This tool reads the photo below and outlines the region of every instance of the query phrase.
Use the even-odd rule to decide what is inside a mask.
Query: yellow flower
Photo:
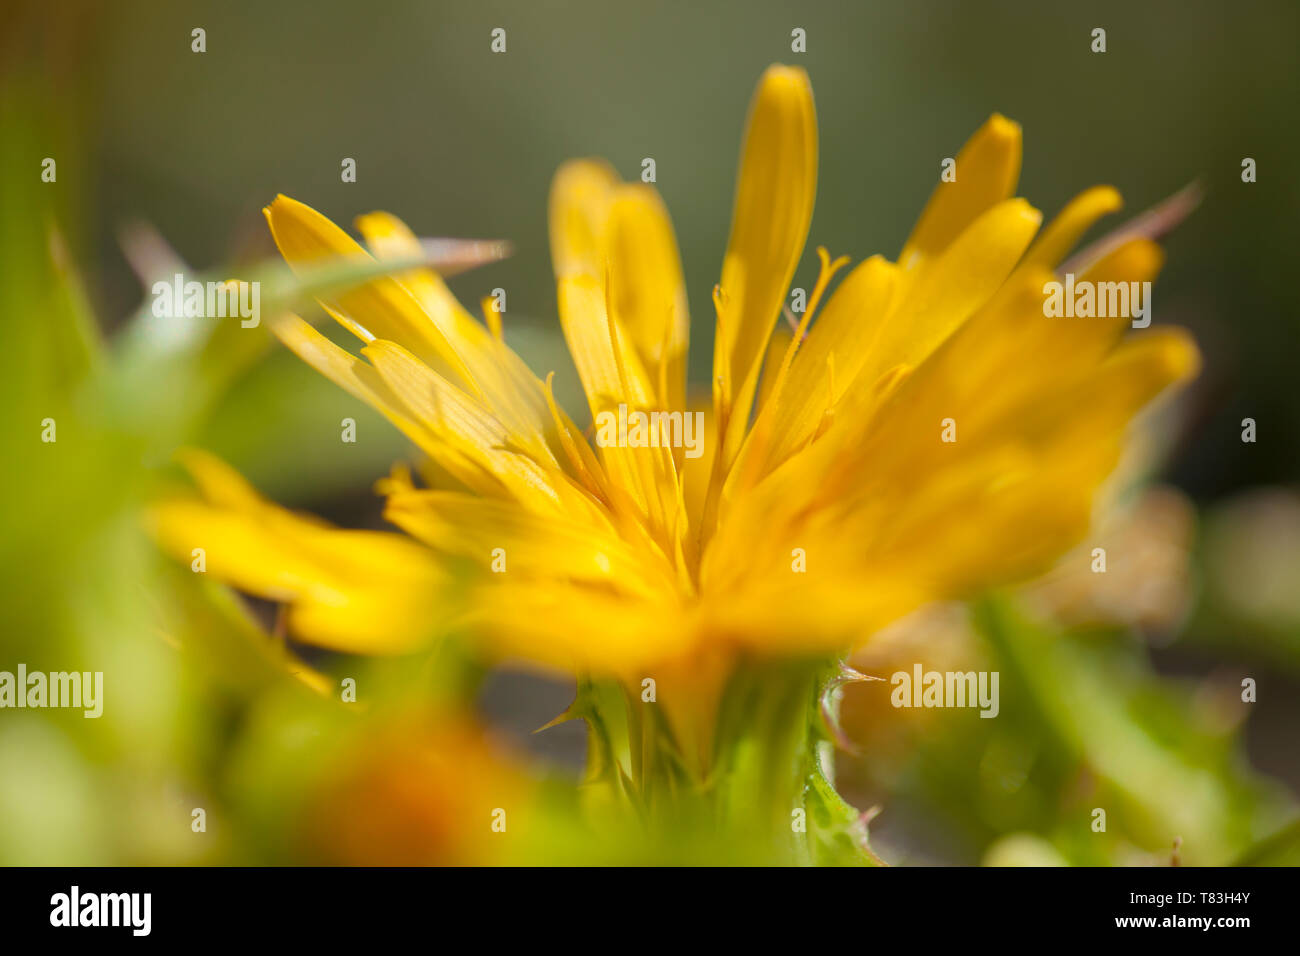
[[[481,727],[453,714],[437,714],[423,720],[411,716],[371,728],[331,750],[329,764],[308,782],[290,827],[301,855],[316,864],[364,866],[481,865],[507,861],[518,840],[505,841],[507,818],[517,832],[532,829],[526,824],[533,811],[535,785],[523,765],[500,747]]]
[[[622,183],[606,164],[582,159],[561,167],[552,186],[550,216],[560,321],[594,419],[620,411],[707,412],[699,456],[677,447],[592,442],[554,400],[550,377],[539,379],[504,341],[497,313],[481,325],[429,269],[383,279],[321,301],[326,310],[359,340],[356,352],[339,347],[297,316],[275,322],[275,333],[299,357],[386,416],[428,457],[420,486],[401,468],[382,483],[387,519],[407,534],[337,530],[269,505],[223,465],[203,455],[188,458],[204,500],[169,499],[154,512],[163,544],[186,561],[203,546],[210,572],[246,591],[289,604],[288,627],[299,641],[359,652],[405,651],[442,627],[473,628],[497,654],[572,672],[690,686],[720,681],[740,655],[830,657],[919,605],[1025,577],[1043,569],[1087,530],[1094,490],[1115,465],[1129,419],[1167,386],[1195,373],[1198,352],[1185,333],[1165,326],[1125,335],[1128,318],[1046,317],[1043,288],[1085,229],[1121,204],[1109,186],[1085,190],[1040,234],[1040,213],[1015,194],[1021,155],[1021,128],[999,115],[992,116],[956,157],[957,180],[939,183],[897,260],[866,258],[826,292],[846,260],[827,256],[793,335],[779,322],[814,210],[818,146],[811,86],[803,70],[773,65],[757,86],[742,152],[731,233],[713,303],[716,317],[711,401],[691,402],[685,385],[689,322],[679,254],[666,209],[652,186]],[[295,270],[332,261],[411,256],[419,243],[399,220],[379,212],[358,219],[369,252],[319,213],[282,195],[265,210],[275,242]],[[1074,268],[1079,281],[1144,282],[1156,275],[1163,255],[1152,239],[1135,235]],[[482,572],[467,577],[448,571],[468,564]]]

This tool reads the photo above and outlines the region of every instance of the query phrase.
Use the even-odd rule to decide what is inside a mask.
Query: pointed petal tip
[[[1022,125],[999,112],[993,112],[986,121],[984,125],[984,132],[989,135],[1008,142],[1021,140],[1023,136]]]
[[[275,197],[270,203],[263,207],[263,213],[269,224],[273,224],[275,217],[281,215],[293,207],[302,207],[303,204],[282,193],[277,193]]]
[[[773,63],[764,71],[760,83],[765,83],[789,84],[796,87],[810,87],[811,83],[808,73],[804,68],[780,63]]]
[[[1015,212],[1026,221],[1032,222],[1036,228],[1041,225],[1043,217],[1042,212],[1023,197],[1016,197],[1008,201]]]
[[[1162,353],[1164,365],[1172,382],[1188,381],[1197,376],[1202,368],[1202,354],[1191,334],[1180,328],[1170,328],[1169,333],[1169,343]]]
[[[775,64],[766,70],[760,79],[753,96],[753,104],[766,103],[769,109],[775,107],[811,118],[815,115],[813,88],[809,75],[803,68]]]
[[[1120,211],[1123,207],[1124,201],[1121,193],[1115,186],[1108,184],[1099,184],[1086,189],[1082,195],[1087,197],[1095,208],[1103,210],[1102,215]]]

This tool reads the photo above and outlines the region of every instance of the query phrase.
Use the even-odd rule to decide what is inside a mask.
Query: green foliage
[[[1000,672],[1001,713],[986,721],[969,710],[934,711],[925,729],[907,737],[902,755],[879,754],[855,768],[891,791],[885,815],[903,803],[932,822],[943,859],[959,862],[1042,863],[1051,860],[1078,865],[1122,865],[1170,863],[1177,840],[1180,862],[1195,865],[1228,865],[1292,820],[1297,810],[1281,788],[1248,769],[1236,732],[1220,725],[1192,686],[1155,675],[1140,642],[1124,631],[1068,631],[1031,616],[1007,596],[991,596],[977,604],[972,618],[984,652],[978,668]],[[1105,810],[1106,831],[1094,830],[1094,810]]]

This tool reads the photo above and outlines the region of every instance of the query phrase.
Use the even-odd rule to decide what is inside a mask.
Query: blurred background
[[[283,681],[284,650],[257,633],[267,619],[206,590],[156,556],[134,517],[178,444],[197,444],[226,458],[272,498],[354,527],[378,524],[374,480],[411,451],[396,431],[277,346],[223,349],[206,342],[166,356],[135,341],[130,320],[145,298],[130,252],[152,228],[181,261],[220,279],[275,253],[259,210],[281,191],[344,223],[375,208],[396,212],[420,235],[509,239],[515,255],[450,281],[466,304],[506,289],[505,335],[541,374],[555,368],[562,403],[582,407],[555,318],[546,222],[547,186],[556,167],[570,156],[602,155],[630,180],[650,157],[677,230],[692,308],[692,380],[706,379],[713,332],[709,294],[722,262],[745,110],[757,76],[774,60],[806,67],[816,92],[821,142],[819,200],[797,285],[812,286],[819,243],[835,254],[895,256],[935,182],[939,167],[994,110],[1024,125],[1025,158],[1019,191],[1048,215],[1095,182],[1118,186],[1132,215],[1198,180],[1205,200],[1165,243],[1169,262],[1155,290],[1154,321],[1189,326],[1202,346],[1207,368],[1188,394],[1140,434],[1130,490],[1098,517],[1124,555],[1101,585],[1062,572],[987,607],[933,609],[876,642],[856,664],[874,674],[915,659],[1002,671],[1003,719],[891,710],[868,684],[845,693],[844,724],[863,756],[840,758],[841,787],[860,805],[882,808],[871,829],[878,852],[893,863],[1170,863],[1177,839],[1182,862],[1295,862],[1300,771],[1300,392],[1295,387],[1300,295],[1297,289],[1300,9],[1288,0],[1233,3],[672,2],[644,5],[585,2],[123,2],[57,5],[17,0],[1,12],[0,335],[7,352],[0,670],[103,669],[113,702],[99,722],[63,712],[0,712],[0,863],[321,860],[314,821],[355,800],[395,800],[422,821],[438,798],[396,782],[376,796],[290,768],[345,766],[330,713],[300,681]],[[571,780],[581,768],[584,736],[576,723],[530,735],[568,704],[571,688],[525,675],[496,674],[485,682],[479,709],[505,764],[529,763],[528,779]],[[396,727],[437,727],[420,688],[416,718],[398,708],[369,717],[388,740]],[[379,664],[310,658],[324,672],[378,668],[371,678],[409,688],[415,679]],[[417,861],[477,857],[434,826]],[[357,836],[354,856],[380,862],[398,830]],[[1116,806],[1106,840],[1089,839],[1088,810]],[[208,839],[191,840],[191,809],[209,809]],[[339,443],[338,421],[357,420],[359,442]],[[59,421],[58,443],[37,441],[45,417]],[[178,653],[168,628],[204,635]],[[57,182],[40,181],[43,158],[57,159]],[[1258,682],[1257,702],[1239,700],[1244,677]],[[1244,157],[1257,161],[1258,182],[1241,182]],[[791,53],[792,29],[806,30],[807,52]],[[506,29],[506,53],[489,51],[495,27]],[[1093,28],[1106,29],[1106,53],[1091,52]],[[356,159],[356,182],[341,182],[342,159]],[[1257,421],[1258,441],[1241,441],[1245,417]],[[193,29],[205,30],[206,52],[191,51]]]

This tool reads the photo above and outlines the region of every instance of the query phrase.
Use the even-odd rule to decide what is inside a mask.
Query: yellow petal
[[[599,160],[571,160],[560,167],[552,183],[549,207],[550,241],[555,275],[559,278],[582,275],[594,278],[601,278],[605,272],[604,251],[609,208],[618,177],[609,165]]]
[[[374,337],[402,343],[425,361],[441,369],[456,381],[473,390],[477,389],[472,376],[452,344],[406,288],[391,278],[383,278],[321,299],[322,304],[352,320]],[[277,246],[289,265],[297,271],[335,261],[370,261],[372,257],[334,223],[308,206],[284,196],[279,196],[264,211]]]
[[[832,409],[872,356],[887,319],[896,285],[897,267],[876,255],[862,262],[844,279],[813,324],[809,335],[796,354],[784,395],[775,412],[774,443],[768,455],[768,464],[759,471],[764,473],[812,437],[825,414]]]
[[[479,403],[436,373],[399,345],[377,339],[363,350],[385,383],[418,420],[458,451],[502,481],[521,501],[544,510],[552,510],[561,504],[559,495],[547,473],[521,441],[524,436],[512,435],[506,427]],[[555,465],[553,459],[545,463]]]
[[[669,367],[647,365],[637,341],[633,329],[649,329],[661,339],[648,356],[671,355],[664,342],[672,343],[676,326],[641,318],[654,312],[659,299],[681,300],[681,314],[684,319],[684,297],[674,263],[677,258],[667,218],[634,187],[619,187],[614,173],[603,163],[585,160],[568,163],[559,170],[552,185],[550,209],[551,240],[558,286],[558,306],[563,332],[597,426],[604,414],[616,416],[621,403],[638,412],[656,407],[659,382],[669,390]],[[607,445],[599,449],[600,458],[610,476],[614,493],[611,503],[616,509],[632,512],[655,529],[663,544],[676,522],[678,490],[672,450],[630,448]],[[618,238],[613,231],[633,226],[650,228],[650,235],[635,237],[649,243],[648,250],[626,248],[631,237]],[[644,252],[656,264],[651,274],[633,258]],[[633,310],[630,318],[621,317],[615,295]],[[614,278],[614,268],[620,268],[622,277]],[[685,347],[683,328],[680,349]]]
[[[1078,195],[1048,225],[1026,254],[1023,266],[1033,265],[1053,269],[1061,263],[1086,231],[1101,217],[1118,211],[1122,206],[1122,199],[1117,190],[1109,186],[1095,186]]]
[[[439,636],[439,628],[452,625],[455,619],[436,604],[434,587],[441,579],[422,580],[409,575],[405,580],[395,579],[378,586],[360,587],[350,581],[343,590],[322,597],[314,595],[294,601],[289,605],[286,621],[288,631],[301,641],[325,648],[355,654],[401,654],[417,651]]]
[[[654,400],[647,376],[636,353],[607,313],[603,283],[587,275],[573,275],[559,279],[558,308],[562,327],[568,347],[588,399],[593,421],[599,429],[603,416],[617,416],[619,404],[626,404],[629,410],[646,410],[652,407]],[[603,445],[599,450],[599,456],[615,485],[625,491],[641,512],[648,514],[656,495],[655,489],[647,485],[637,460],[642,449]]]
[[[498,341],[462,306],[437,273],[430,269],[419,269],[396,278],[407,288],[461,356],[497,416],[541,435],[549,435],[550,420],[540,381],[515,352]],[[415,258],[421,254],[421,243],[402,221],[388,213],[376,212],[357,217],[357,226],[379,259]]]
[[[281,341],[307,363],[350,393],[378,410],[443,469],[457,480],[483,494],[497,496],[508,493],[500,478],[493,474],[483,462],[467,456],[458,442],[450,441],[404,402],[372,367],[332,342],[309,324],[295,316],[288,316],[272,324],[272,330]]]
[[[738,436],[746,428],[764,348],[776,321],[807,237],[815,201],[818,151],[816,118],[811,86],[804,70],[775,64],[764,73],[752,101],[741,159],[730,236],[719,283],[726,302],[715,337],[714,380],[720,383],[720,418],[728,432],[727,447],[738,448]]]
[[[631,335],[608,310],[614,288],[606,283],[611,271],[608,257],[611,214],[618,186],[617,175],[603,162],[578,159],[562,166],[553,180],[550,201],[551,242],[558,288],[558,309],[564,335],[594,415],[623,401],[637,408],[649,408],[655,399],[652,381],[634,345]]]
[[[850,519],[840,523],[841,536],[888,548],[882,559],[894,566],[912,563],[915,572],[943,581],[949,597],[959,589],[1013,581],[1040,570],[1087,529],[1096,488],[1118,463],[1125,430],[1135,415],[1166,388],[1194,375],[1200,360],[1191,338],[1179,330],[1159,329],[1128,339],[1091,375],[1057,391],[1042,390],[1025,398],[984,429],[960,432],[945,467],[906,468],[888,481],[888,489],[875,495],[877,514],[870,533]]]
[[[635,184],[618,187],[614,192],[607,229],[609,302],[618,326],[626,331],[649,376],[659,405],[666,410],[683,410],[689,321],[685,289],[676,241],[666,208],[656,191],[647,185]]]
[[[794,331],[785,323],[778,323],[770,338],[766,349],[759,383],[757,405],[760,411],[767,407],[785,355],[793,339]],[[798,354],[802,354],[803,345]]]
[[[209,456],[191,453],[185,458],[210,501],[174,497],[155,504],[148,514],[153,533],[163,549],[185,564],[195,560],[195,549],[202,549],[206,573],[249,594],[289,605],[289,630],[301,641],[356,653],[389,653],[410,650],[435,635],[437,602],[445,577],[431,551],[401,535],[382,532],[344,530],[288,511],[260,497],[228,467]]]
[[[921,258],[938,255],[987,209],[1013,195],[1019,178],[1022,147],[1022,135],[1020,125],[994,113],[970,139],[955,158],[956,181],[938,183],[899,258],[899,264],[908,269]]]
[[[894,308],[852,384],[852,395],[859,404],[845,410],[850,417],[864,415],[860,407],[881,375],[898,365],[917,366],[957,329],[962,323],[997,292],[1029,244],[1041,221],[1040,213],[1020,198],[999,202],[983,212],[927,266],[923,282],[911,285]]]
[[[562,581],[509,586],[509,581],[493,582],[474,593],[466,624],[486,632],[499,655],[567,673],[615,675],[637,683],[656,666],[682,655],[698,645],[699,636],[676,601],[638,601],[605,590]]]
[[[1126,283],[1153,281],[1162,269],[1165,259],[1164,251],[1155,241],[1144,238],[1134,238],[1110,251],[1085,269],[1077,280],[1098,286],[1102,283],[1121,282]],[[1131,319],[1123,315],[1097,319],[1097,323],[1101,328],[1111,327],[1112,340],[1128,325]]]
[[[266,501],[247,480],[233,468],[214,455],[198,448],[188,447],[177,451],[176,458],[191,476],[206,500],[221,507],[252,511],[264,505]]]
[[[667,565],[646,562],[646,552],[629,546],[608,523],[580,522],[530,512],[510,502],[495,501],[453,492],[405,490],[389,495],[384,517],[438,552],[460,555],[490,569],[496,549],[504,549],[505,571],[512,581],[534,579],[542,582],[567,579],[578,580],[625,594],[648,596],[657,588],[672,594],[675,581]]]
[[[1163,327],[1144,330],[1123,341],[1099,368],[1096,377],[1080,390],[1088,396],[1088,408],[1081,418],[1080,428],[1092,427],[1101,432],[1123,429],[1140,410],[1170,386],[1189,380],[1199,373],[1201,362],[1199,350],[1189,333],[1178,327]],[[1062,400],[1062,407],[1072,400],[1080,401],[1084,395],[1071,395]]]

